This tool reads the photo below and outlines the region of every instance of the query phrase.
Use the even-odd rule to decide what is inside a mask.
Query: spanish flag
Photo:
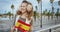
[[[29,30],[31,26],[32,25],[28,24],[21,20],[18,20],[15,25],[15,29],[16,27],[17,29],[22,31],[23,32],[29,31]]]

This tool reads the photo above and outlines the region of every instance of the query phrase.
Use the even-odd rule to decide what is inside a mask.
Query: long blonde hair
[[[27,10],[28,15],[28,19],[29,19],[34,15],[33,11],[33,7],[31,3],[30,2],[27,4],[32,6],[32,9],[29,13]]]

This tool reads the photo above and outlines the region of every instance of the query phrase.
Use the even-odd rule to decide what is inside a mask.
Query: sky
[[[14,13],[13,11],[14,15],[18,9],[20,5],[23,0],[0,0],[0,14],[9,13],[7,12],[12,12],[11,6],[13,3],[14,7]],[[46,9],[51,10],[51,2],[50,4],[49,0],[42,0],[42,11],[44,11]],[[39,8],[37,0],[26,0],[32,3],[34,10],[35,12],[35,9],[36,11],[35,6],[38,6]],[[60,0],[54,0],[54,5],[55,9],[59,8],[58,4],[56,3]],[[40,9],[37,11],[40,12]]]

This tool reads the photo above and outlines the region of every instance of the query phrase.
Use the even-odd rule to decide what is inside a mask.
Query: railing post
[[[51,29],[49,29],[49,32],[51,32]]]

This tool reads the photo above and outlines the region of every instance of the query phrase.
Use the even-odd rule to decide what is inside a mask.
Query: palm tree
[[[52,18],[53,20],[54,12],[54,7],[52,7],[52,16],[51,14]]]
[[[54,9],[53,4],[54,0],[50,0],[50,2],[52,5],[52,15],[53,13],[54,15]],[[52,20],[53,18],[53,14],[52,16]]]
[[[14,5],[12,3],[11,8],[13,11],[14,9]]]
[[[55,14],[58,20],[59,13],[59,9],[58,7],[56,14]]]
[[[46,16],[47,10],[47,9],[44,11],[43,12],[44,18]]]
[[[14,16],[14,5],[12,3],[11,7],[13,16]],[[12,16],[12,18],[13,18],[13,17]]]
[[[45,16],[47,13],[47,8],[45,11]]]
[[[14,5],[12,3],[11,7],[12,11],[13,14],[14,10],[13,12],[14,8]]]
[[[45,11],[43,11],[43,14],[45,20]]]
[[[48,19],[49,21],[50,15],[50,9],[48,13],[47,12]]]
[[[9,20],[12,14],[10,13],[12,12],[8,12],[7,15],[9,15]]]
[[[39,6],[40,6],[39,3],[40,1],[41,3],[41,19],[40,24],[41,22],[40,26],[42,29],[42,0],[37,0]]]
[[[13,13],[14,11],[14,5],[12,3],[11,7],[12,11],[12,14],[15,14]]]
[[[16,18],[14,14],[14,5],[12,3],[11,7],[13,16],[12,18],[14,18],[13,21],[14,19],[13,23],[14,21],[13,25],[15,25],[15,19],[16,21],[15,17]]]
[[[45,11],[43,11],[43,15],[45,15]]]
[[[36,22],[36,11],[34,11],[34,19]]]
[[[37,6],[35,6],[35,7],[37,11]]]
[[[34,18],[35,22],[37,17],[38,19],[40,17],[38,12],[34,11]]]
[[[35,18],[34,18],[36,22],[36,14],[37,10],[37,6],[35,6],[36,10],[35,12],[34,10],[35,17],[34,15]]]
[[[40,16],[38,12],[37,11],[36,15],[39,20],[39,18]]]
[[[60,0],[58,1],[58,5],[60,6]]]
[[[60,6],[60,0],[58,1],[58,5]],[[60,14],[59,13],[59,15],[60,15]]]

